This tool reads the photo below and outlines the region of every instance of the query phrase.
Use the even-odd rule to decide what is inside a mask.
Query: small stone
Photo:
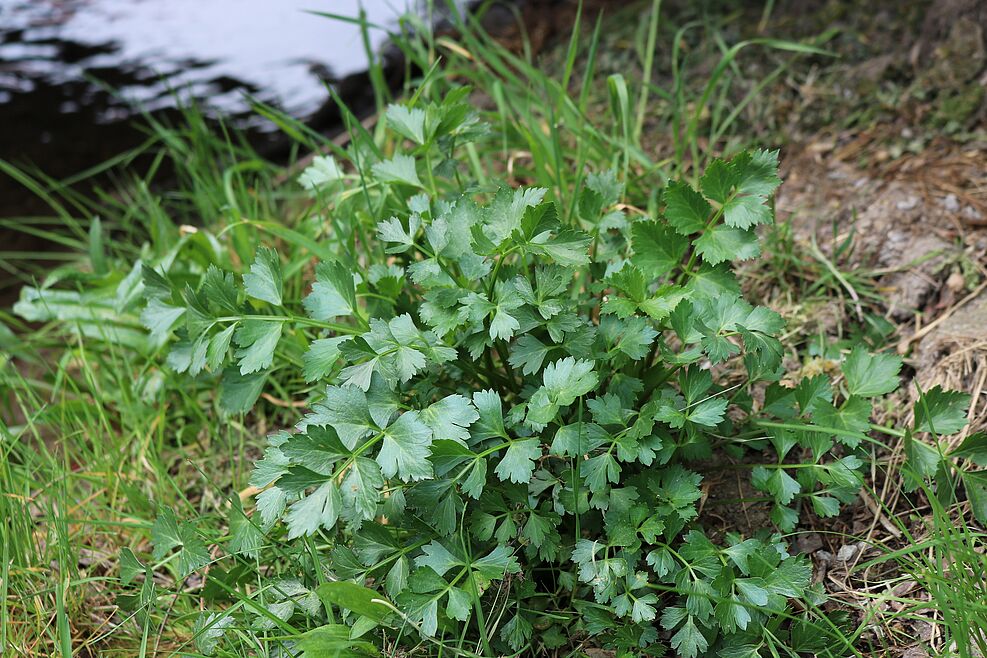
[[[919,201],[919,197],[910,195],[898,201],[896,204],[897,209],[902,210],[909,210],[913,209],[918,206]]]
[[[934,628],[931,623],[924,621],[915,621],[913,628],[915,629],[915,633],[920,640],[927,642],[931,640],[933,634]]]
[[[590,658],[613,658],[617,655],[615,651],[597,648],[586,648],[582,651]]]
[[[977,638],[970,636],[965,652],[960,652],[957,641],[955,639],[949,646],[950,655],[965,655],[971,658],[984,658],[984,654],[979,650],[980,643],[978,643]]]
[[[859,544],[848,544],[841,546],[837,553],[836,558],[838,560],[847,563],[853,561],[862,551],[862,544],[858,543]]]
[[[971,206],[967,206],[963,208],[962,213],[968,219],[977,221],[983,219],[983,216],[981,212],[975,208]]]
[[[957,212],[960,208],[959,202],[957,196],[951,193],[943,197],[942,204],[945,209],[950,212]]]
[[[962,274],[958,272],[954,272],[947,278],[946,285],[948,289],[955,293],[959,292],[965,288],[965,280]]]

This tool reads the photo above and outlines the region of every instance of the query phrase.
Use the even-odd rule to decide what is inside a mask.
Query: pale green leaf
[[[351,338],[346,335],[319,339],[313,341],[303,356],[303,364],[302,373],[306,382],[312,382],[327,377],[339,360],[340,354],[339,345]]]
[[[292,539],[300,536],[313,534],[321,528],[331,530],[335,525],[341,511],[342,503],[339,489],[334,481],[329,480],[320,485],[317,489],[300,500],[293,503],[289,506],[285,519],[288,529],[288,538]]]
[[[431,430],[419,417],[414,411],[405,413],[383,431],[383,439],[380,451],[377,456],[377,460],[385,477],[390,478],[396,476],[405,481],[425,479],[431,477],[433,473],[431,464],[428,459],[430,452],[429,447],[432,436]]]
[[[339,180],[343,177],[343,172],[332,156],[317,156],[313,158],[312,162],[302,173],[298,178],[298,182],[305,188],[313,192]]]
[[[425,123],[426,115],[424,110],[419,108],[409,108],[403,105],[392,104],[387,107],[386,116],[388,126],[397,133],[419,145],[424,145],[426,140],[425,133]]]
[[[408,155],[396,154],[389,160],[382,161],[372,165],[373,172],[378,181],[385,183],[398,183],[423,188],[417,172],[414,158]]]
[[[261,247],[257,252],[249,273],[243,275],[244,287],[248,296],[278,306],[282,305],[282,291],[283,285],[280,259],[276,251],[267,247]]]
[[[313,284],[311,293],[303,299],[303,305],[311,318],[321,321],[328,321],[337,317],[353,315],[357,307],[355,288],[352,271],[347,268],[339,262],[320,262],[316,268],[316,280]]]
[[[422,548],[423,554],[415,558],[415,564],[420,567],[426,566],[431,568],[440,576],[442,576],[454,567],[462,565],[464,563],[440,543],[434,540]]]
[[[516,483],[528,483],[535,468],[535,460],[539,459],[542,455],[540,442],[537,438],[512,441],[497,466],[495,472],[501,480],[509,480]]]
[[[238,360],[241,375],[246,375],[267,369],[272,365],[274,354],[282,333],[282,321],[271,321],[251,319],[243,321],[235,333],[234,339],[239,347],[235,355]]]

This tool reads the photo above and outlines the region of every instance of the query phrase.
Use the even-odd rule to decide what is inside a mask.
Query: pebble
[[[848,544],[841,546],[837,553],[836,558],[838,560],[847,563],[856,559],[858,555],[860,555],[864,547],[864,543],[859,543],[855,544]]]
[[[898,201],[896,204],[897,209],[902,210],[909,210],[913,209],[917,206],[919,202],[919,198],[916,196],[910,196]]]
[[[962,212],[964,216],[972,220],[980,220],[984,218],[980,211],[975,208],[971,206],[964,207]]]
[[[954,212],[958,211],[960,208],[958,197],[954,194],[950,193],[942,199],[942,205],[947,211]]]

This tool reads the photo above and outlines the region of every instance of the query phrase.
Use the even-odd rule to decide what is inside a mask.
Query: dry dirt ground
[[[853,258],[844,265],[871,271],[885,300],[887,317],[897,325],[898,350],[915,370],[915,377],[924,390],[938,383],[979,393],[987,373],[983,366],[987,348],[987,294],[983,294],[987,260],[987,144],[942,144],[868,171],[851,165],[830,150],[831,144],[810,144],[786,165],[789,171],[778,198],[778,211],[787,214],[798,241],[808,244],[815,239],[822,252],[850,237],[855,243]],[[987,414],[976,394],[970,418],[976,426]]]

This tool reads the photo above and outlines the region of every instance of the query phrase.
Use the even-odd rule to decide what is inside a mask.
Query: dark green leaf
[[[363,658],[380,656],[380,652],[372,642],[354,639],[350,637],[351,630],[349,626],[338,624],[331,624],[305,632],[298,640],[296,646],[301,652],[300,658]]]
[[[248,375],[241,375],[239,368],[231,367],[224,370],[221,385],[221,393],[220,404],[224,411],[231,413],[246,413],[253,407],[263,390],[267,374],[263,372],[255,373]]]
[[[970,435],[956,448],[949,455],[955,457],[968,459],[979,466],[987,466],[987,432],[977,432]]]
[[[648,277],[652,279],[659,277],[671,271],[680,264],[688,245],[688,240],[663,224],[653,221],[639,221],[632,225],[632,243],[634,251],[631,261],[637,267]]]
[[[710,205],[702,196],[686,183],[677,181],[669,184],[665,192],[666,209],[665,216],[668,222],[680,235],[688,235],[699,232],[705,228],[711,211]]]
[[[956,391],[946,391],[937,385],[924,393],[913,406],[915,432],[929,432],[938,435],[946,435],[958,432],[967,425],[967,411],[970,405],[971,398],[969,394]]]
[[[704,653],[708,647],[708,642],[694,622],[693,617],[690,615],[681,629],[672,636],[671,641],[672,647],[676,649],[682,658],[696,658],[700,653]]]
[[[696,252],[701,255],[706,263],[714,265],[727,261],[746,260],[756,257],[760,254],[760,249],[756,235],[749,231],[734,227],[721,225],[712,228],[704,232],[695,242]]]
[[[148,574],[147,567],[141,563],[133,552],[129,547],[125,547],[120,551],[119,564],[121,584],[126,586],[133,582],[139,574]]]
[[[843,364],[843,371],[850,394],[862,397],[873,397],[885,394],[896,390],[898,386],[898,376],[902,363],[900,357],[889,354],[870,354],[859,346],[854,348],[846,358]]]
[[[967,471],[961,471],[961,476],[969,503],[974,516],[981,524],[987,523],[987,471],[979,471],[975,472]]]
[[[154,547],[153,556],[155,560],[160,560],[174,549],[178,549],[178,567],[179,575],[184,578],[209,563],[210,559],[209,553],[203,541],[190,523],[186,522],[179,523],[173,511],[168,508],[161,508],[157,517],[151,529],[151,540]]]
[[[529,482],[535,466],[535,460],[539,459],[542,455],[540,443],[538,439],[511,440],[510,445],[496,467],[495,472],[501,480],[509,480],[518,483],[525,483]]]
[[[317,588],[318,595],[324,601],[338,606],[376,622],[383,622],[391,613],[391,608],[383,595],[371,589],[355,583],[345,581],[325,582]]]

